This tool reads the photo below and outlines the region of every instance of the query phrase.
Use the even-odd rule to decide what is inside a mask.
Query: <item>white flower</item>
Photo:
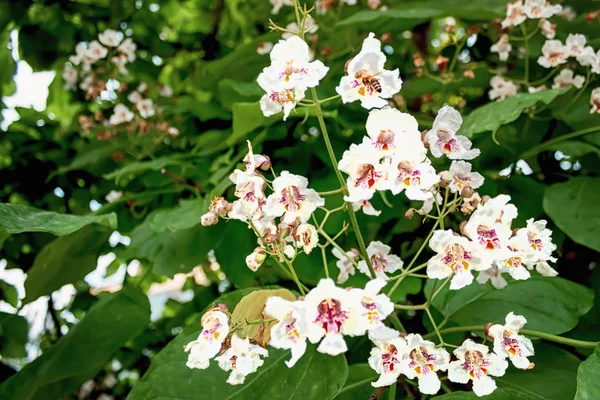
[[[358,299],[353,298],[347,290],[336,287],[332,279],[322,279],[315,288],[310,291],[305,297],[304,302],[306,309],[306,317],[308,324],[307,335],[312,344],[321,341],[316,351],[334,356],[346,352],[347,348],[343,335],[355,336],[361,332],[357,313]]]
[[[105,198],[105,199],[108,203],[112,203],[117,201],[121,199],[123,193],[120,191],[111,190],[107,195]]]
[[[147,118],[151,117],[155,115],[155,108],[152,100],[150,99],[143,99],[145,100],[141,100],[136,103],[136,107],[142,118]]]
[[[332,253],[338,260],[335,265],[339,268],[340,272],[337,279],[337,284],[343,284],[349,279],[349,275],[355,275],[355,269],[353,261],[357,260],[359,256],[359,252],[357,249],[353,248],[344,254],[337,248],[333,248]]]
[[[387,285],[387,280],[375,279],[367,282],[364,289],[357,289],[355,288],[350,290],[350,295],[355,297],[360,303],[358,310],[359,326],[363,333],[384,326],[383,321],[388,316],[394,311],[394,305],[385,294],[380,294],[381,289]]]
[[[310,254],[313,249],[317,246],[318,242],[318,236],[317,229],[313,225],[306,223],[302,223],[295,229],[294,236],[296,240],[296,246],[302,248],[306,254]]]
[[[304,23],[304,33],[313,34],[318,31],[318,26],[310,15],[308,15]],[[287,39],[293,36],[298,35],[300,30],[296,22],[292,22],[285,27],[286,31],[287,30],[291,32],[285,32],[281,35],[283,39]]]
[[[110,29],[108,29],[101,33],[100,33],[98,37],[100,42],[104,45],[110,47],[116,47],[120,44],[122,39],[122,35],[118,32],[114,30]]]
[[[569,56],[569,50],[558,40],[547,40],[542,47],[542,51],[543,55],[538,58],[538,64],[545,68],[551,68],[561,64],[564,64]]]
[[[122,123],[131,121],[134,117],[134,115],[125,105],[121,104],[117,104],[114,108],[113,113],[109,119],[109,124],[114,126]]]
[[[472,172],[472,165],[468,162],[459,160],[452,162],[448,172],[443,172],[440,174],[442,179],[449,182],[448,187],[452,193],[460,193],[465,187],[469,187],[473,189],[476,189],[482,186],[484,182],[484,177],[480,174],[476,172]]]
[[[84,61],[91,64],[107,56],[108,50],[104,47],[97,41],[93,40],[89,45],[85,53],[85,57]]]
[[[506,316],[505,325],[496,324],[491,326],[488,331],[488,335],[494,340],[494,352],[498,355],[505,358],[508,357],[515,367],[522,369],[531,369],[535,365],[529,361],[527,357],[534,355],[534,349],[531,340],[523,336],[518,334],[519,330],[524,326],[527,321],[524,317],[511,312]]]
[[[388,167],[388,183],[387,187],[395,196],[403,191],[407,197],[412,200],[428,200],[431,196],[430,191],[434,185],[438,183],[440,179],[428,158],[424,157],[419,153],[398,151],[393,157]],[[417,159],[412,157],[420,157]]]
[[[524,9],[523,5],[522,0],[519,0],[515,2],[507,5],[507,10],[506,17],[501,24],[503,29],[510,26],[516,26],[520,24],[526,20],[526,17],[524,13]]]
[[[209,360],[216,356],[220,351],[223,343],[229,332],[229,324],[227,315],[217,308],[208,311],[202,316],[201,320],[202,330],[199,335],[197,340],[188,343],[185,347],[185,351],[190,352],[186,366],[190,368],[205,369],[209,367]]]
[[[541,30],[542,34],[548,39],[554,39],[556,34],[556,24],[553,24],[549,21],[545,19],[542,20]]]
[[[241,339],[235,332],[231,339],[231,347],[221,355],[215,359],[218,363],[219,367],[225,371],[231,371],[226,383],[233,385],[243,384],[247,375],[255,372],[264,362],[260,357],[268,357],[268,351],[262,347],[249,343],[249,338]]]
[[[64,67],[64,71],[63,72],[62,77],[64,81],[64,89],[67,90],[72,90],[76,89],[76,85],[78,78],[78,73],[76,69],[70,64],[66,63]]]
[[[569,21],[571,21],[576,18],[576,13],[572,7],[570,6],[566,6],[556,14]]]
[[[454,354],[459,360],[450,362],[448,370],[448,377],[450,381],[465,384],[472,380],[474,393],[478,396],[484,396],[493,392],[497,387],[495,382],[490,376],[503,376],[508,366],[507,362],[497,355],[493,353],[489,353],[489,349],[486,345],[477,344],[470,339],[466,339],[460,347],[454,350]]]
[[[265,87],[262,88],[267,92],[260,100],[260,106],[264,116],[268,117],[279,113],[283,110],[284,114],[283,119],[285,121],[291,112],[296,106],[297,102],[305,97],[305,88],[299,87],[291,89],[284,89],[279,91],[275,91]]]
[[[261,247],[257,247],[253,252],[246,257],[246,264],[251,271],[256,272],[265,260],[266,258],[266,254],[265,249]]]
[[[506,33],[500,37],[498,42],[491,46],[490,51],[498,53],[500,61],[507,61],[509,54],[512,49],[512,47],[509,41],[509,37]]]
[[[592,90],[592,91],[590,99],[590,103],[591,107],[590,112],[591,114],[596,113],[600,113],[600,88],[596,88]]]
[[[534,263],[540,260],[547,261],[556,261],[556,259],[552,257],[552,253],[556,250],[556,246],[551,239],[552,231],[546,228],[546,220],[534,221],[534,219],[529,219],[527,222],[527,227],[517,230],[515,237],[515,241],[520,249],[523,249],[524,263]]]
[[[435,119],[431,130],[427,132],[426,139],[429,144],[431,153],[434,157],[438,158],[445,154],[449,159],[462,159],[469,160],[475,158],[480,154],[480,150],[476,149],[471,149],[472,144],[469,139],[464,136],[456,134],[462,124],[462,118],[459,112],[449,106],[445,106],[439,110]]]
[[[407,356],[407,343],[405,339],[398,337],[398,332],[394,335],[388,335],[387,337],[369,336],[377,347],[372,348],[368,362],[370,367],[381,376],[377,381],[372,383],[373,387],[380,387],[389,386],[396,383],[402,371],[402,363]]]
[[[576,57],[577,62],[578,62],[583,66],[592,66],[592,72],[599,73],[593,69],[595,69],[598,62],[598,58],[594,50],[591,46],[585,46],[581,51]]]
[[[510,80],[506,80],[500,76],[495,76],[490,80],[490,84],[492,88],[489,92],[489,97],[491,101],[496,99],[503,100],[508,97],[514,96],[518,93],[519,87]]]
[[[418,334],[408,334],[405,338],[407,344],[407,348],[406,352],[409,356],[402,360],[402,372],[410,379],[418,378],[419,391],[424,394],[435,394],[441,389],[441,383],[436,371],[447,371],[450,360],[450,356],[444,348],[436,348],[433,342],[425,340]]]
[[[228,213],[228,217],[242,221],[253,220],[260,220],[263,216],[263,212],[262,208],[265,202],[265,197],[264,190],[266,183],[263,177],[255,172],[254,167],[254,157],[250,157],[250,162],[247,163],[244,171],[237,169],[228,177],[235,185],[235,196],[239,198],[231,204],[231,209]],[[249,156],[252,151],[251,146]]]
[[[306,351],[307,328],[307,323],[305,313],[304,303],[300,301],[291,302],[275,296],[268,299],[265,306],[264,312],[268,317],[275,318],[279,321],[271,327],[269,345],[275,348],[291,350],[291,359],[285,362],[289,368],[293,367]]]
[[[439,205],[443,205],[443,198],[439,192],[434,193],[432,192],[425,192],[429,196],[424,200],[420,209],[416,210],[418,214],[423,215],[428,215],[433,209],[435,202]]]
[[[569,34],[566,40],[565,45],[569,57],[576,57],[580,55],[585,47],[586,43],[586,37],[582,34]]]
[[[390,253],[391,251],[391,247],[379,241],[372,241],[367,248],[367,254],[371,262],[372,267],[375,272],[375,278],[381,279],[387,281],[389,278],[387,274],[390,274],[402,268],[403,266],[403,262],[400,257]],[[372,277],[367,264],[363,259],[358,264],[358,270],[371,278]]]
[[[84,43],[78,43],[75,48],[76,54],[69,57],[69,61],[74,65],[79,65],[84,59],[87,53],[87,48]]]
[[[269,54],[272,49],[274,45],[272,42],[259,42],[257,47],[256,50],[258,54],[262,55]]]
[[[324,65],[321,61],[314,61],[310,62],[310,55],[309,48],[306,42],[296,35],[286,40],[280,40],[273,48],[270,53],[271,65],[263,69],[257,80],[260,86],[278,92],[286,89],[303,88],[311,88],[317,86],[319,82],[326,74],[329,68]]]
[[[554,83],[552,87],[554,89],[566,87],[573,84],[576,88],[581,88],[585,82],[585,78],[580,75],[574,76],[574,71],[565,67],[554,79]]]
[[[381,42],[375,38],[374,33],[370,33],[368,37],[363,42],[362,48],[358,55],[353,58],[347,65],[347,75],[341,78],[340,83],[336,90],[344,103],[360,100],[363,107],[367,109],[384,107],[388,104],[385,99],[390,98],[395,94],[400,91],[402,83],[398,69],[390,71],[384,69],[384,64],[386,60],[386,56],[381,50]]]
[[[508,283],[497,266],[493,266],[485,271],[480,272],[476,280],[479,284],[486,284],[489,280],[493,286],[497,289],[502,289],[507,286]]]
[[[516,280],[524,280],[529,279],[531,275],[525,267],[523,262],[524,254],[523,249],[520,245],[516,237],[511,237],[508,242],[507,248],[512,252],[507,255],[505,259],[496,260],[497,270],[498,274],[505,273],[509,273],[512,278]],[[504,287],[505,283],[500,280],[495,279],[493,275],[497,271],[490,271],[487,278],[481,277],[482,280],[492,279],[492,284],[496,287],[500,286]]]
[[[346,150],[338,164],[338,168],[349,175],[347,181],[349,195],[344,197],[344,201],[353,202],[371,199],[376,190],[382,190],[386,189],[387,181],[386,183],[387,176],[386,167],[380,163],[381,155],[379,151],[373,147],[366,137],[361,145],[352,144],[349,150]]]
[[[126,38],[117,48],[118,51],[124,54],[127,58],[129,62],[131,62],[135,61],[136,57],[135,50],[136,52],[137,46],[137,45],[133,42],[131,38]]]
[[[164,97],[168,97],[168,98],[173,96],[173,90],[171,86],[163,84],[160,84],[158,88],[158,91],[160,95]]]
[[[82,80],[79,86],[81,90],[87,91],[88,90],[94,85],[95,81],[95,77],[92,75],[88,75]]]
[[[353,210],[356,211],[363,209],[362,210],[365,215],[378,216],[381,214],[381,211],[374,208],[370,201],[366,200],[360,200],[362,201],[357,201],[352,203]]]
[[[484,270],[489,266],[484,264],[478,252],[477,247],[465,237],[454,235],[452,230],[436,230],[429,241],[430,248],[438,253],[427,262],[427,274],[430,279],[444,279],[453,275],[450,285],[450,290],[457,290],[472,283],[473,279],[472,270]]]
[[[547,0],[525,0],[524,11],[526,16],[532,19],[549,18],[554,15],[562,11],[562,5],[552,5],[547,2]]]
[[[287,171],[283,171],[273,182],[273,193],[267,199],[265,210],[266,214],[272,217],[279,217],[283,216],[283,222],[290,223],[299,218],[303,222],[308,221],[315,210],[319,207],[324,205],[324,199],[320,197],[315,190],[308,188],[308,180],[304,177],[298,175],[292,174]]]
[[[141,93],[143,93],[147,91],[148,90],[148,86],[145,82],[141,82],[138,86],[136,90]]]
[[[278,14],[280,10],[284,5],[289,6],[293,6],[293,0],[270,0],[270,3],[273,5],[272,14]]]
[[[129,101],[134,104],[135,104],[140,101],[144,99],[143,98],[140,92],[136,91],[132,91],[127,97],[128,101]]]
[[[386,107],[382,109],[370,111],[367,119],[366,126],[367,133],[371,141],[372,146],[381,152],[381,156],[391,156],[396,149],[401,149],[408,153],[413,153],[417,157],[425,158],[426,150],[421,140],[421,136],[416,119],[411,115],[390,107]]]
[[[125,66],[127,64],[127,60],[126,56],[122,55],[119,56],[111,58],[112,63],[116,65],[118,69],[120,74],[125,75],[127,75],[129,72]]]

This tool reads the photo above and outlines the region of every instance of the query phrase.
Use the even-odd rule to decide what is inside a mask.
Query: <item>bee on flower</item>
[[[489,327],[487,333],[494,343],[494,352],[501,357],[508,358],[516,368],[523,369],[530,369],[534,367],[527,357],[534,356],[534,349],[531,340],[523,336],[518,334],[520,329],[526,324],[527,320],[522,316],[510,312],[506,317],[505,321],[505,325],[496,324]]]

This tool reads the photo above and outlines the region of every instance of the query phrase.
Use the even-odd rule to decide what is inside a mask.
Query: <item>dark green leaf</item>
[[[149,223],[152,230],[156,232],[163,232],[167,230],[173,232],[180,230],[192,228],[200,223],[200,218],[206,211],[204,208],[204,199],[195,199],[193,200],[182,200],[180,206],[166,210],[160,210],[153,215]]]
[[[25,346],[28,341],[28,324],[26,319],[19,315],[0,312],[0,356],[8,358],[22,358],[26,357],[26,353]]]
[[[359,364],[354,364],[349,366],[348,373],[348,378],[344,386],[334,400],[362,400],[369,399],[369,396],[374,393],[376,389],[370,384],[378,379],[378,375],[367,363],[363,363]],[[382,395],[381,398],[383,399],[387,398]]]
[[[577,377],[577,391],[575,395],[575,400],[593,400],[600,399],[600,346],[595,349],[593,354],[588,357],[588,359],[581,363],[578,370]]]

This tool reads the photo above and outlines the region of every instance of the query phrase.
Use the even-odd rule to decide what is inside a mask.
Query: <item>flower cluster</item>
[[[544,20],[562,12],[562,5],[551,5],[545,0],[525,0],[525,2],[518,0],[515,2],[507,5],[507,10],[506,17],[502,22],[502,28],[506,28],[512,26],[518,26],[528,19],[540,19]]]
[[[556,261],[552,254],[556,247],[551,240],[551,231],[546,228],[546,220],[536,221],[532,219],[527,221],[527,227],[512,231],[511,224],[517,213],[516,207],[509,203],[510,197],[506,195],[499,195],[480,204],[461,229],[462,236],[450,230],[438,230],[434,232],[428,246],[438,254],[428,261],[427,274],[431,279],[445,279],[452,276],[450,290],[456,290],[473,283],[473,271],[480,271],[477,279],[478,283],[486,283],[489,279],[495,287],[500,289],[506,286],[506,280],[502,277],[502,273],[508,273],[513,279],[522,280],[530,278],[530,270],[534,269],[543,276],[557,276],[556,271],[547,263]]]
[[[209,207],[209,211],[202,216],[201,223],[205,226],[216,224],[219,217],[235,219],[247,222],[259,237],[259,247],[245,259],[249,268],[256,271],[265,259],[266,251],[285,254],[289,258],[294,258],[300,249],[308,254],[315,248],[318,242],[318,235],[316,227],[308,222],[314,210],[324,205],[324,201],[315,190],[308,188],[308,180],[304,177],[284,171],[271,182],[272,193],[266,196],[267,181],[261,172],[271,169],[271,163],[268,157],[261,155],[255,155],[250,142],[248,142],[249,152],[244,159],[244,170],[236,170],[228,177],[235,185],[236,200],[230,204],[222,197],[215,198]],[[275,218],[279,218],[278,224]]]

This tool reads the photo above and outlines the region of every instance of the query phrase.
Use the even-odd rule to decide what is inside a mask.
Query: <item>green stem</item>
[[[520,329],[519,333],[529,336],[535,337],[558,343],[581,348],[594,348],[600,345],[600,342],[585,341],[567,338],[551,334],[527,329]],[[440,330],[440,334],[463,332],[485,331],[485,326],[481,325],[472,325],[470,326],[463,326],[448,328]],[[423,336],[425,339],[433,337],[436,333],[430,333]]]
[[[469,36],[465,35],[460,41],[457,45],[457,47],[455,53],[451,62],[448,69],[449,72],[452,72],[457,62],[463,47],[466,42]]]
[[[319,196],[325,196],[332,195],[340,193],[342,193],[342,189],[340,187],[339,189],[331,190],[330,191],[318,192]]]
[[[345,181],[338,167],[338,163],[331,143],[325,123],[321,107],[321,103],[318,98],[315,88],[311,88],[312,97],[316,107],[316,113],[330,159],[334,170],[339,181],[342,192],[346,197],[349,193]],[[350,203],[347,203],[347,209],[357,240],[361,254],[369,269],[371,275],[374,279],[375,273],[371,261],[367,254],[365,242],[362,236],[355,213]]]
[[[549,147],[559,142],[575,138],[576,137],[600,131],[600,127],[597,126],[592,127],[577,131],[554,138],[535,146],[526,151],[520,155],[520,159],[526,159],[535,155],[545,150]]]
[[[395,400],[396,398],[396,393],[397,383],[395,382],[394,384],[390,385],[389,390],[389,394],[388,399],[391,400]]]
[[[367,378],[369,379],[364,379],[362,380],[346,386],[344,387],[338,392],[338,396],[342,393],[352,390],[356,388],[364,385],[373,381],[375,379],[371,378]]]
[[[427,309],[427,305],[426,304],[416,305],[405,305],[395,304],[394,307],[399,310],[425,310]]]
[[[582,87],[574,96],[567,106],[566,106],[559,115],[564,116],[575,103],[585,90],[589,84],[591,79],[591,71],[589,67],[587,69],[585,84]]]
[[[330,277],[327,262],[327,258],[326,251],[325,247],[321,247],[321,252],[323,261],[323,265],[326,278],[329,279]]]
[[[524,80],[527,85],[529,81],[529,37],[527,36],[524,24],[520,24],[520,28],[523,34],[525,47],[525,75]]]

